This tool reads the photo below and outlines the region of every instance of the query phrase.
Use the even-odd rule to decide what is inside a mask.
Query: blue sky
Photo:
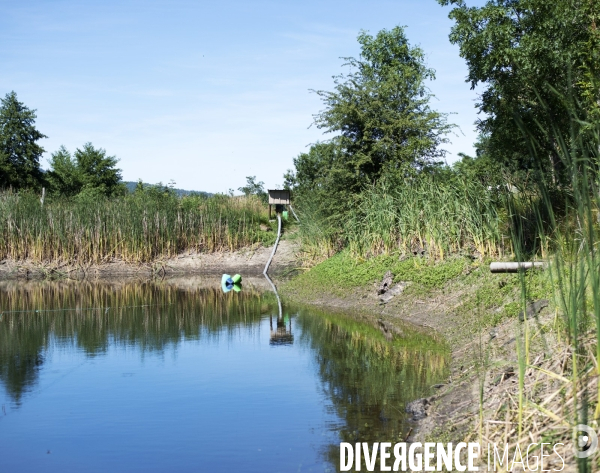
[[[405,26],[409,41],[425,50],[428,66],[436,70],[437,79],[428,85],[436,96],[431,105],[442,112],[453,113],[449,119],[463,130],[450,138],[448,161],[454,161],[458,152],[473,153],[476,94],[465,81],[467,66],[447,39],[452,23],[447,17],[449,11],[434,0],[361,1],[347,0],[230,1],[49,0],[37,1],[3,1],[0,28],[0,96],[14,90],[22,102],[37,112],[37,128],[49,137],[40,143],[47,150],[41,165],[47,167],[47,158],[63,144],[71,151],[89,141],[120,159],[124,179],[167,183],[172,178],[180,188],[219,192],[245,185],[245,176],[255,175],[270,188],[281,186],[283,173],[294,165],[292,159],[314,142],[328,138],[312,125],[312,115],[322,109],[320,99],[308,89],[333,90],[332,76],[344,72],[340,57],[360,54],[356,38],[361,28],[372,33],[398,25]]]

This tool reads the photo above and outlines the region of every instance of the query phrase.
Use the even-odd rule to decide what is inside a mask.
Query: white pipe
[[[265,266],[263,273],[266,277],[268,269],[274,256],[280,239],[282,222],[281,221],[281,216],[278,212],[277,216],[278,220],[278,231],[276,241],[273,248],[271,255]]]
[[[493,273],[512,273],[517,272],[520,270],[528,270],[534,268],[542,268],[542,269],[546,267],[546,263],[542,262],[492,262],[490,265],[490,271]]]
[[[300,223],[299,219],[296,214],[294,210],[291,205],[290,203],[289,206],[289,207],[293,214],[297,222]]]
[[[280,298],[276,287],[266,272],[263,274],[271,286],[276,296],[278,304],[278,315],[280,319],[282,316],[282,307]]]

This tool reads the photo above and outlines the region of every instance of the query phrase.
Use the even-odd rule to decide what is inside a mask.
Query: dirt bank
[[[4,260],[0,261],[0,279],[58,277],[81,278],[146,277],[160,276],[171,277],[190,275],[228,273],[239,273],[245,275],[261,275],[273,248],[259,245],[234,252],[214,253],[185,253],[169,259],[159,259],[149,264],[133,264],[118,260],[113,260],[98,264],[81,264],[53,262],[35,263],[27,260],[21,261]],[[269,275],[284,275],[292,270],[296,265],[295,255],[297,250],[297,240],[280,240],[278,249],[269,269]]]

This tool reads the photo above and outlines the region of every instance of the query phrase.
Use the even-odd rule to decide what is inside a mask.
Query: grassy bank
[[[431,441],[469,441],[509,443],[512,456],[516,443],[548,441],[565,443],[567,471],[571,471],[578,464],[572,453],[573,431],[583,406],[589,406],[588,424],[595,425],[592,414],[597,401],[594,356],[595,338],[592,324],[580,336],[578,363],[573,362],[572,340],[568,336],[567,320],[562,315],[559,286],[554,265],[548,271],[536,271],[520,274],[490,274],[488,262],[453,256],[442,261],[419,257],[400,259],[399,255],[382,255],[368,259],[355,257],[347,250],[321,263],[284,285],[282,291],[289,297],[315,304],[361,311],[387,323],[401,324],[407,321],[434,329],[446,339],[452,350],[451,374],[435,399],[418,438]],[[401,285],[404,289],[385,304],[375,292],[387,270],[393,271],[396,286]],[[523,309],[523,290],[524,286],[529,300],[548,299],[548,306],[530,318],[520,322],[519,314]],[[597,454],[592,460],[597,467]],[[560,468],[560,460],[554,467]]]
[[[219,195],[211,197],[191,196],[181,198],[171,195],[134,194],[117,198],[49,199],[42,205],[37,195],[5,193],[0,197],[0,259],[27,260],[37,263],[48,261],[87,264],[96,264],[116,259],[132,263],[147,263],[159,258],[173,257],[184,251],[204,252],[231,251],[260,242],[270,245],[275,240],[274,232],[260,230],[268,224],[266,206],[256,197],[232,197]]]
[[[417,283],[427,289],[437,287],[465,271],[469,264],[469,259],[460,257],[452,258],[439,264],[431,264],[431,260],[424,258],[416,257],[403,259],[400,253],[385,254],[366,259],[354,256],[351,251],[347,250],[337,254],[300,275],[288,284],[288,287],[307,294],[314,290],[325,288],[331,293],[342,295],[347,291],[365,286],[369,287],[380,282],[387,270],[393,273],[395,282],[402,281],[409,281]]]
[[[581,436],[575,428],[583,423],[598,431],[600,416],[600,221],[600,130],[574,102],[569,107],[570,132],[567,137],[555,129],[543,131],[551,138],[553,151],[550,175],[547,154],[540,152],[540,143],[531,138],[533,130],[522,130],[528,142],[530,167],[510,175],[513,184],[497,179],[500,184],[487,185],[485,180],[469,179],[462,168],[406,173],[394,183],[385,178],[337,201],[312,189],[304,195],[317,201],[298,207],[309,224],[302,230],[307,245],[306,254],[319,264],[287,286],[290,294],[322,304],[353,306],[435,327],[448,338],[460,363],[456,370],[467,384],[472,383],[478,409],[460,421],[469,427],[458,440],[472,438],[514,446],[548,439],[565,444],[568,466],[584,471],[600,467],[598,453],[589,459],[575,456],[572,448]],[[491,275],[486,267],[491,257],[516,261],[546,260],[549,270],[508,276]],[[397,285],[396,303],[378,299],[374,287],[389,269]],[[484,178],[491,177],[493,167],[487,167]],[[572,97],[560,97],[567,103]]]
[[[396,307],[397,301],[404,301],[408,306],[416,300],[432,298],[457,298],[456,311],[461,313],[466,324],[475,332],[481,329],[490,329],[508,319],[516,319],[521,309],[521,296],[522,284],[526,283],[530,299],[551,298],[555,288],[550,273],[539,271],[530,272],[523,275],[515,274],[490,274],[488,260],[481,261],[459,256],[453,256],[441,261],[422,257],[411,257],[405,258],[398,254],[381,255],[367,259],[354,256],[350,251],[343,251],[285,283],[281,291],[295,298],[315,302],[340,299],[346,299],[353,305],[358,298],[364,301],[357,304],[372,308],[375,304],[381,310]],[[395,286],[401,285],[403,289],[391,304],[384,305],[377,295],[377,289],[387,271],[391,271]],[[396,315],[410,315],[409,308]]]

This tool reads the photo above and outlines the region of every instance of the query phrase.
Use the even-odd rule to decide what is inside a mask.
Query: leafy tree
[[[383,179],[397,183],[406,178],[437,167],[445,152],[439,146],[448,140],[444,137],[453,127],[446,122],[446,116],[431,109],[428,102],[432,96],[425,85],[426,81],[434,78],[434,71],[425,66],[423,50],[410,46],[402,28],[397,27],[389,31],[383,29],[374,37],[362,31],[357,38],[362,50],[358,58],[344,58],[346,66],[350,66],[350,72],[336,77],[334,92],[317,91],[325,105],[325,109],[313,117],[316,126],[335,136],[330,141],[314,143],[307,152],[294,159],[295,170],[286,172],[284,186],[294,189],[294,199],[300,209],[311,213],[311,220],[320,222],[320,232],[329,234],[335,241],[341,235],[346,215],[358,202],[358,197],[364,189]]]
[[[145,188],[146,187],[141,178],[140,178],[136,184],[135,188],[134,193],[138,194],[144,192]]]
[[[252,195],[257,195],[261,197],[267,196],[264,187],[264,182],[262,181],[256,182],[256,176],[247,176],[246,178],[247,182],[245,186],[238,188],[239,191],[245,193],[243,194],[247,196]]]
[[[118,160],[115,156],[107,156],[105,150],[101,148],[95,149],[92,144],[88,142],[83,147],[83,149],[77,149],[74,154],[81,177],[82,181],[82,192],[92,192],[107,196],[122,194],[124,193],[124,188],[121,184],[122,177],[120,169],[116,168]]]
[[[81,192],[82,182],[77,164],[65,147],[61,146],[58,151],[52,154],[49,161],[50,169],[47,173],[46,177],[52,191],[57,194],[68,197],[74,196]]]
[[[12,91],[0,100],[1,104],[0,109],[0,188],[12,187],[16,189],[40,187],[43,180],[43,173],[40,167],[39,159],[45,150],[37,144],[39,140],[46,137],[35,128],[35,121],[36,117],[35,110],[31,110],[22,103],[18,101],[16,93]]]
[[[434,79],[434,71],[424,65],[424,52],[419,48],[410,46],[402,28],[396,27],[389,31],[383,29],[374,37],[362,31],[357,38],[362,48],[359,58],[343,58],[351,72],[335,77],[335,92],[317,91],[325,105],[325,109],[313,117],[315,125],[326,132],[337,134],[335,141],[341,153],[330,163],[334,166],[331,170],[350,192],[357,193],[366,185],[378,180],[383,174],[390,176],[402,176],[408,169],[422,169],[438,162],[446,153],[438,146],[447,141],[445,136],[453,126],[447,124],[445,115],[431,109],[429,105],[431,94],[425,85],[425,80]]]
[[[491,159],[515,171],[526,171],[537,168],[541,161],[544,178],[557,184],[561,179],[562,170],[556,136],[568,137],[572,123],[566,99],[582,104],[591,112],[595,109],[598,119],[598,35],[595,22],[600,10],[598,2],[575,0],[489,0],[484,7],[467,7],[465,0],[437,0],[442,5],[454,5],[449,17],[456,21],[450,35],[451,42],[460,46],[460,54],[466,60],[469,70],[467,80],[473,88],[482,84],[486,87],[477,105],[484,117],[477,122],[478,129],[489,139],[486,147]]]
[[[68,197],[76,195],[93,197],[98,196],[112,196],[125,194],[126,188],[121,182],[121,170],[116,167],[118,161],[115,157],[106,155],[106,151],[101,148],[95,149],[91,143],[86,143],[82,149],[76,149],[73,158],[63,145],[57,152],[52,154],[49,164],[48,180],[54,192]]]
[[[461,178],[479,182],[485,186],[490,186],[495,188],[505,185],[510,176],[499,162],[493,160],[490,155],[488,149],[489,137],[480,134],[475,144],[476,154],[474,157],[462,153],[458,153],[460,160],[453,163],[452,170]]]
[[[346,156],[342,151],[337,139],[326,143],[320,142],[313,144],[307,153],[302,153],[294,159],[295,172],[290,170],[284,176],[284,187],[294,190],[295,200],[305,207],[311,203],[318,203],[321,215],[335,218],[343,213],[351,207],[353,203],[352,195],[354,186],[356,185],[355,176],[346,170]]]
[[[484,185],[497,187],[506,183],[506,179],[503,179],[502,169],[499,164],[491,160],[488,155],[484,155],[476,157],[472,157],[459,152],[461,160],[454,163],[452,168],[461,176],[472,181],[477,181]]]

